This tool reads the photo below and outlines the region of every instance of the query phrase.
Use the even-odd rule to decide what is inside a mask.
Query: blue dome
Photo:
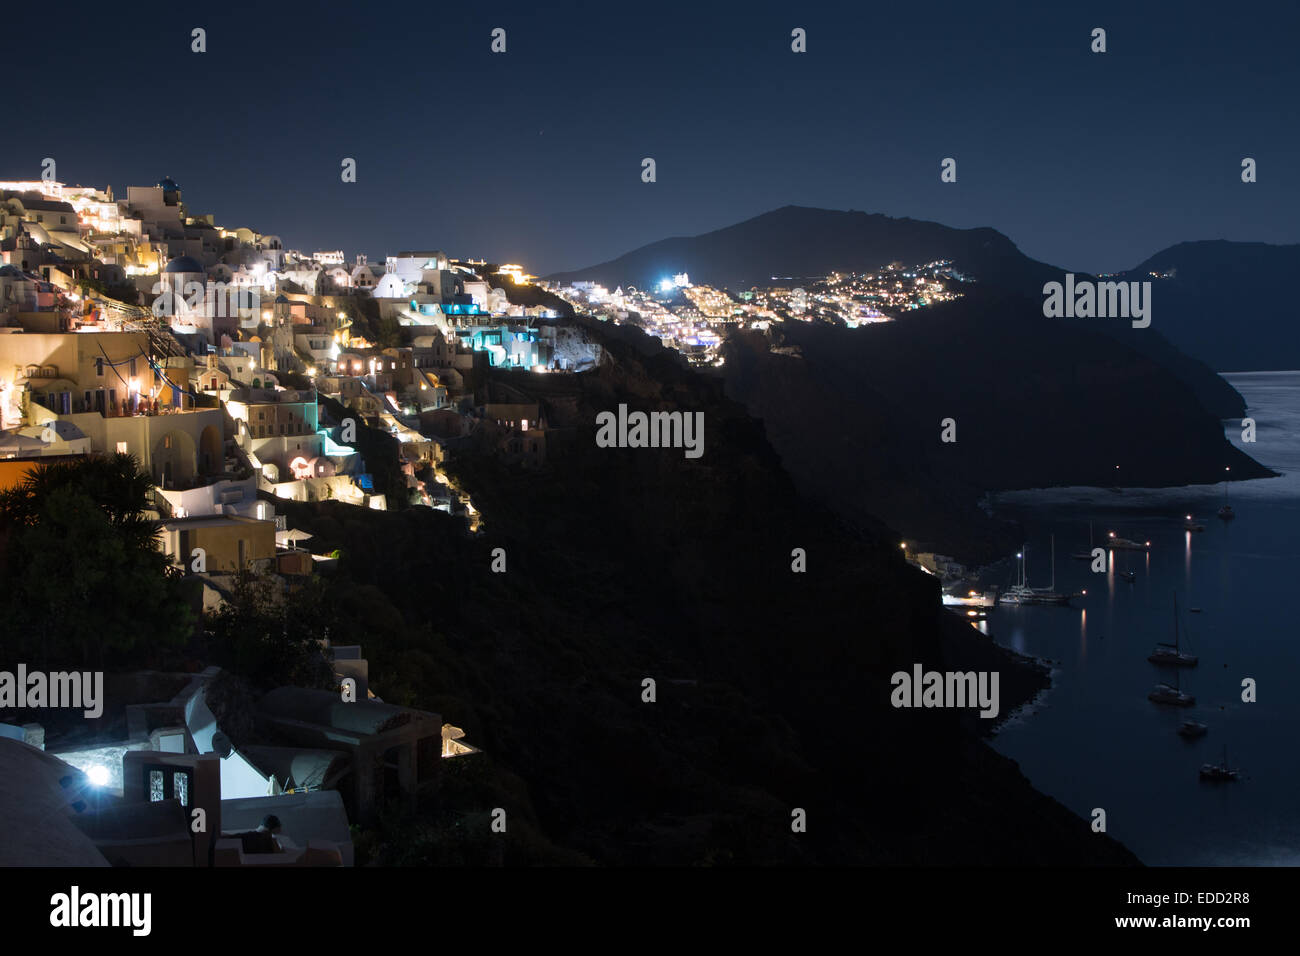
[[[180,187],[174,180],[169,177],[166,177],[156,185],[166,191],[180,191]]]
[[[169,274],[180,273],[191,273],[206,274],[206,271],[200,262],[190,256],[182,255],[171,260],[165,267],[164,272]]]

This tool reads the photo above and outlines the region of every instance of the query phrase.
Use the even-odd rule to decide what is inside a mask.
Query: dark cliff
[[[905,563],[888,532],[851,527],[800,495],[755,419],[722,394],[722,382],[682,368],[672,357],[624,342],[622,333],[602,336],[606,357],[597,371],[569,377],[493,372],[481,398],[537,399],[570,440],[538,471],[510,468],[478,453],[456,458],[450,470],[485,517],[485,535],[465,540],[448,517],[416,508],[395,516],[321,504],[301,524],[344,553],[336,591],[368,595],[364,641],[374,687],[385,696],[437,709],[483,748],[476,782],[452,785],[439,812],[475,813],[508,799],[532,844],[506,851],[506,861],[539,862],[576,858],[603,863],[1134,863],[1130,853],[1030,786],[1012,762],[994,753],[977,735],[981,721],[946,710],[898,710],[889,705],[891,673],[913,665],[1002,670],[1004,712],[1042,685],[1044,678],[941,610],[934,580]],[[625,402],[634,409],[704,412],[705,454],[690,460],[678,449],[598,448],[594,415]],[[411,835],[385,836],[385,854],[408,858]],[[808,812],[808,833],[791,833],[792,809]],[[490,573],[492,548],[506,552],[507,572]],[[642,680],[657,680],[658,702],[642,702]],[[790,570],[794,548],[807,552],[807,573]]]
[[[727,392],[762,419],[787,468],[815,498],[856,521],[882,519],[926,546],[979,562],[1007,553],[1016,543],[1018,532],[981,514],[975,504],[987,491],[1068,485],[1173,486],[1222,480],[1226,465],[1239,480],[1273,473],[1233,447],[1223,436],[1221,423],[1178,376],[1114,336],[1081,324],[1044,319],[1030,300],[978,291],[953,303],[908,314],[903,320],[855,329],[787,322],[774,331],[771,340],[800,354],[770,353],[768,337],[758,333],[735,335],[724,347]],[[941,421],[955,419],[957,441],[941,442]]]
[[[662,240],[587,269],[550,276],[556,280],[594,279],[612,289],[618,285],[650,288],[667,275],[687,271],[694,282],[739,290],[788,283],[783,277],[802,279],[838,272],[871,272],[895,260],[909,266],[950,259],[960,272],[977,280],[982,295],[1022,298],[1040,318],[1044,283],[1063,280],[1065,269],[1027,258],[1008,237],[990,228],[957,229],[938,223],[859,212],[787,206],[728,227],[697,236]],[[1276,251],[1259,260],[1237,261],[1233,269],[1217,269],[1208,261],[1224,259],[1178,247],[1152,260],[1151,268],[1166,262],[1185,262],[1178,282],[1155,282],[1152,327],[1138,330],[1121,320],[1076,320],[1083,330],[1108,335],[1164,367],[1192,391],[1203,406],[1219,418],[1240,417],[1246,409],[1241,396],[1205,363],[1221,368],[1240,368],[1239,359],[1221,366],[1230,335],[1238,351],[1250,344],[1257,353],[1279,337],[1275,325],[1290,313],[1279,310],[1242,308],[1242,296],[1261,295],[1261,307],[1280,301],[1275,291],[1283,281],[1274,267],[1289,255],[1294,260],[1296,247],[1264,247],[1260,244],[1239,244]],[[1188,355],[1170,342],[1169,336],[1194,347]],[[1023,325],[1016,334],[1033,336],[1038,329]],[[1137,269],[1130,280],[1151,278]],[[1243,334],[1248,325],[1261,328],[1256,334]],[[1295,367],[1264,363],[1258,368]],[[1096,278],[1076,272],[1079,281]]]

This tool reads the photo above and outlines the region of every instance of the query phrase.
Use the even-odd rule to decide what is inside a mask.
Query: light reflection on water
[[[1057,589],[1090,591],[1074,608],[997,606],[989,612],[988,630],[1001,645],[1054,662],[1054,686],[1044,702],[1051,705],[1004,727],[993,741],[998,750],[1015,759],[1035,786],[1060,800],[1088,821],[1094,807],[1107,809],[1108,832],[1154,865],[1300,865],[1300,762],[1295,757],[1300,731],[1300,653],[1294,621],[1284,612],[1300,570],[1300,372],[1224,376],[1244,395],[1257,425],[1257,443],[1241,445],[1239,423],[1227,423],[1232,442],[1285,476],[1235,484],[1229,489],[1237,520],[1225,523],[1215,516],[1224,494],[1222,486],[1127,491],[1118,496],[1097,488],[1030,491],[998,496],[996,508],[1022,518],[1030,535],[1029,574],[1046,581],[1048,536],[1055,533],[1058,552],[1067,554],[1087,544],[1090,519],[1098,530],[1152,542],[1146,554],[1121,553],[1098,575],[1083,561],[1056,561]],[[1173,672],[1145,660],[1155,642],[1172,640],[1176,591],[1183,635],[1201,662],[1179,672],[1180,686],[1198,698],[1193,708],[1162,707],[1146,700],[1155,682],[1174,679]],[[1245,772],[1238,783],[1206,784],[1197,777],[1201,763],[1221,761],[1226,741],[1230,763]],[[1185,741],[1175,731],[1189,717],[1209,724],[1207,737]],[[1249,676],[1258,682],[1258,703],[1242,702],[1241,681]],[[1205,525],[1205,532],[1188,532],[1181,524],[1188,513]],[[1000,568],[987,582],[1005,585],[1012,574]],[[1137,572],[1131,585],[1113,572],[1116,568]]]

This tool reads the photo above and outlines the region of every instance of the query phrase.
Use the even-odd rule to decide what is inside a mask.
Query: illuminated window
[[[154,765],[143,768],[150,802],[157,802],[169,799],[176,799],[184,806],[189,806],[191,802],[192,781],[190,771],[163,765]]]

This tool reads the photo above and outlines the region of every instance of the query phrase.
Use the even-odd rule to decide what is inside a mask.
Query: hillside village
[[[128,456],[152,483],[146,513],[172,572],[194,585],[200,615],[219,614],[253,575],[277,595],[292,593],[339,560],[289,520],[290,503],[334,502],[375,511],[426,507],[463,520],[466,535],[482,534],[483,517],[442,467],[450,448],[471,446],[526,469],[544,464],[551,433],[541,406],[484,388],[490,368],[566,374],[594,367],[600,349],[556,322],[558,300],[543,303],[520,266],[450,258],[440,251],[403,251],[381,263],[285,249],[278,236],[224,226],[188,208],[178,184],[166,177],[155,185],[114,192],[47,181],[0,182],[0,494],[30,488],[41,467]],[[141,865],[351,865],[350,825],[369,823],[393,799],[411,802],[436,781],[439,760],[475,753],[460,730],[435,714],[387,704],[369,683],[362,646],[333,645],[324,633],[318,643],[331,664],[333,690],[287,686],[264,694],[254,705],[256,734],[234,746],[207,700],[219,667],[166,678],[142,672],[128,689],[119,683],[119,719],[103,732],[64,735],[34,719],[0,725],[5,807],[30,824],[32,846],[9,846],[5,862]],[[273,855],[247,836],[272,809],[282,826]],[[192,829],[195,808],[207,814],[203,831]]]

